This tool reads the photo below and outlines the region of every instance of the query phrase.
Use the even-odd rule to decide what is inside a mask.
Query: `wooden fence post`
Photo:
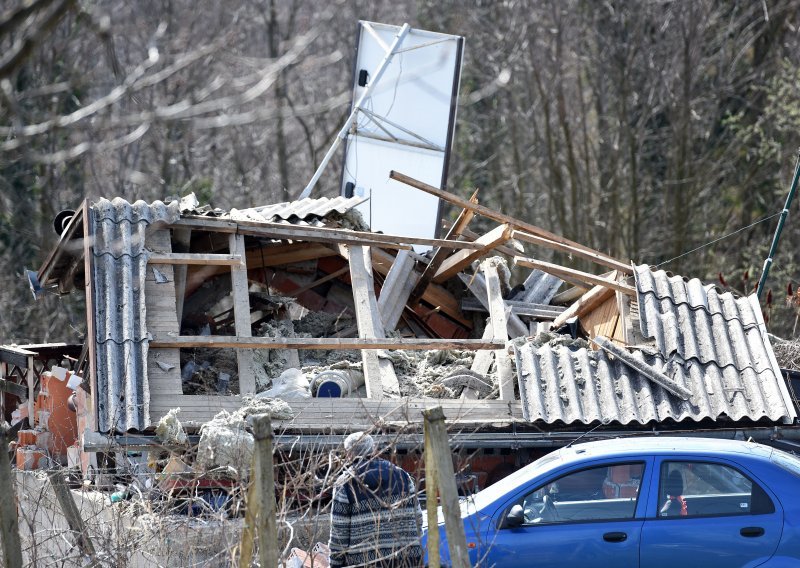
[[[92,565],[95,565],[95,551],[92,543],[88,535],[85,525],[61,470],[54,470],[47,474],[53,488],[60,506],[65,516],[71,531],[76,535],[77,542],[82,553],[88,556],[92,559]]]
[[[273,459],[273,436],[270,414],[252,416],[252,426],[255,444],[252,475],[253,479],[248,495],[247,506],[239,566],[245,568],[249,566],[252,558],[253,536],[257,534],[259,563],[261,567],[278,567],[279,551],[277,536],[276,507],[275,497]]]
[[[7,568],[22,568],[23,564],[19,531],[19,524],[17,512],[17,503],[14,482],[8,454],[8,430],[5,423],[0,423],[0,536],[2,540],[3,558],[3,565]]]
[[[438,526],[436,519],[436,502],[437,492],[441,497],[445,523],[445,529],[452,568],[470,568],[464,527],[461,519],[458,495],[452,459],[452,453],[449,445],[442,407],[440,406],[424,411],[426,491],[428,518],[428,549],[429,554],[428,563],[430,568],[439,568],[440,564],[438,548],[439,543]],[[435,533],[436,549],[432,554],[431,535]],[[433,489],[428,483],[433,480]]]

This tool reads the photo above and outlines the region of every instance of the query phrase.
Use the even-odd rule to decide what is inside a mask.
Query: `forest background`
[[[456,136],[447,189],[465,197],[478,187],[482,203],[625,260],[646,263],[741,294],[753,292],[792,179],[800,143],[800,0],[472,0],[365,0],[321,2],[314,0],[5,0],[0,15],[0,342],[78,341],[84,327],[76,299],[49,294],[34,303],[23,269],[37,269],[58,238],[51,224],[56,213],[97,197],[154,200],[195,192],[201,201],[226,210],[293,200],[305,186],[349,112],[356,25],[360,19],[462,35],[466,38]],[[796,335],[800,282],[800,222],[794,202],[762,301],[772,332],[787,339]],[[334,158],[314,196],[337,195],[340,157]],[[554,257],[557,262],[586,269],[577,259]]]

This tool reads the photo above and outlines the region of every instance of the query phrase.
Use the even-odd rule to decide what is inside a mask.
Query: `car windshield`
[[[785,470],[800,478],[800,458],[787,452],[781,450],[773,449],[772,453],[770,457],[771,461]]]
[[[469,498],[475,508],[479,510],[498,499],[505,496],[516,487],[538,475],[557,466],[561,461],[561,451],[556,451],[542,457],[490,486],[474,495]]]

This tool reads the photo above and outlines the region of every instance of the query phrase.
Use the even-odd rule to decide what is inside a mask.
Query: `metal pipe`
[[[760,301],[763,290],[780,238],[785,221],[788,215],[790,206],[796,191],[800,177],[800,152],[799,150],[793,180],[783,209],[779,219],[768,256],[764,263],[762,274],[757,287],[756,296]]]
[[[314,187],[318,181],[327,165],[343,140],[347,137],[348,133],[355,118],[366,98],[370,96],[374,87],[379,81],[392,59],[397,49],[410,31],[410,26],[406,23],[401,28],[395,38],[389,50],[376,69],[371,80],[358,100],[354,105],[352,110],[331,146],[308,184],[298,197],[298,200],[309,197]]]

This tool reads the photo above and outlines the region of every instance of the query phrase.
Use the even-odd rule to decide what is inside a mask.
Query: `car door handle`
[[[627,534],[623,532],[608,532],[603,535],[603,539],[608,542],[624,542],[627,538]]]
[[[745,537],[757,537],[762,536],[765,532],[764,528],[760,527],[745,527],[740,530],[740,534]]]

